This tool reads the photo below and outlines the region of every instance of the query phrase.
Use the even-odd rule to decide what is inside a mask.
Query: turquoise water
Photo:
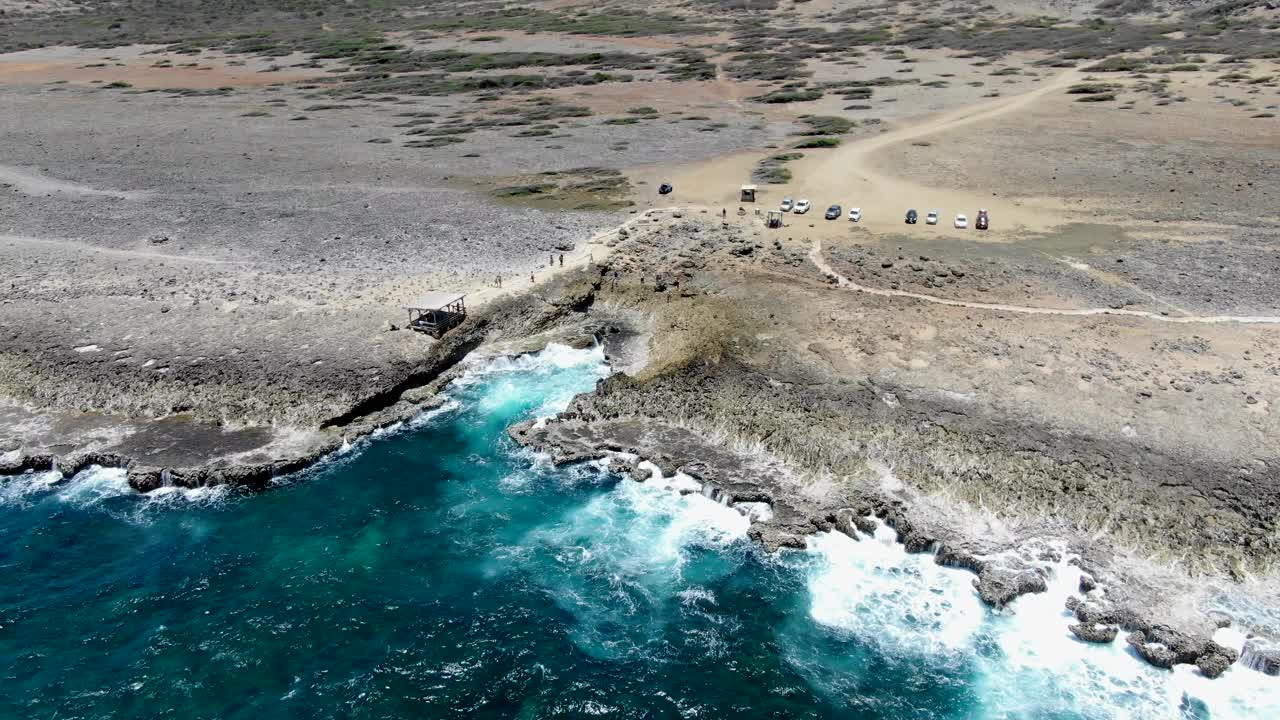
[[[1184,668],[1172,673],[1145,667],[1117,646],[1097,649],[1070,640],[1061,603],[1074,578],[1065,565],[1051,593],[1018,601],[1014,615],[995,616],[979,604],[965,572],[938,567],[926,556],[906,556],[885,529],[858,542],[840,535],[817,536],[808,551],[765,557],[746,538],[747,518],[698,494],[682,495],[658,481],[637,485],[589,465],[556,470],[508,441],[503,430],[515,420],[551,414],[606,373],[600,352],[553,348],[539,355],[475,365],[450,391],[447,406],[263,492],[167,489],[143,497],[129,490],[120,471],[93,469],[68,480],[44,473],[0,481],[0,718],[683,718],[959,718],[1262,717],[1278,709],[1275,680],[1239,667],[1212,683]]]

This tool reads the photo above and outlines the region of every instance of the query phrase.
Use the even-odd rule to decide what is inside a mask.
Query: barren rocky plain
[[[996,607],[1044,587],[1044,539],[1065,540],[1106,595],[1081,591],[1078,633],[1085,640],[1127,631],[1136,653],[1161,666],[1190,662],[1214,676],[1239,656],[1207,638],[1240,607],[1252,607],[1253,664],[1280,672],[1280,246],[1280,12],[1269,2],[778,2],[325,2],[269,0],[207,3],[2,3],[0,29],[0,470],[11,475],[55,465],[68,474],[95,463],[128,467],[131,484],[268,483],[377,428],[420,412],[463,357],[603,338],[620,371],[549,422],[513,428],[512,435],[565,461],[629,454],[705,479],[729,502],[769,502],[775,513],[751,531],[769,549],[803,546],[807,535],[876,514],[890,521],[909,548],[976,571],[982,598]],[[471,318],[438,341],[404,328],[404,303],[435,289],[469,292]],[[811,199],[815,209],[767,229],[764,216],[784,198]],[[940,212],[938,225],[903,223],[906,209]],[[973,229],[979,208],[990,211],[990,230]],[[738,197],[745,183],[760,187],[754,203]]]

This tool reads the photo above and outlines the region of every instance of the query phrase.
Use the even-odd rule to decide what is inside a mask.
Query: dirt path
[[[1018,95],[989,99],[867,137],[848,139],[836,149],[800,150],[805,156],[788,164],[794,178],[788,183],[761,186],[760,205],[773,207],[784,196],[810,199],[818,211],[831,204],[862,208],[861,226],[873,231],[930,236],[966,236],[949,228],[956,213],[968,214],[971,222],[979,208],[989,209],[993,227],[984,239],[1014,239],[1027,231],[1043,232],[1071,221],[1071,213],[1061,201],[1053,198],[1022,199],[997,197],[981,188],[950,187],[946,177],[927,185],[896,176],[880,154],[898,145],[999,118],[1028,108],[1081,79],[1078,70],[1067,70]],[[674,167],[668,163],[643,176],[673,181],[682,202],[719,207],[737,207],[737,186],[750,181],[752,170],[759,161],[784,149],[743,151],[709,161]],[[942,220],[938,226],[903,226],[903,215],[908,208],[939,211]],[[817,222],[810,233],[848,235],[848,227],[841,223],[826,225]],[[1001,163],[997,149],[993,149],[990,162]]]
[[[62,194],[86,197],[94,196],[105,197],[113,197],[126,200],[138,200],[148,195],[145,191],[123,191],[102,189],[49,177],[38,172],[8,165],[0,165],[0,185],[8,185],[27,195],[36,196],[44,196],[54,194]]]
[[[1172,316],[1146,311],[1106,308],[1062,309],[954,300],[908,291],[874,288],[857,284],[836,272],[822,257],[821,239],[815,239],[809,255],[812,262],[824,273],[836,278],[838,285],[860,292],[885,297],[903,297],[941,305],[974,309],[1037,315],[1084,316],[1112,315],[1134,317],[1172,323],[1231,323],[1254,324],[1280,324],[1280,316]]]
[[[151,251],[107,248],[73,240],[0,234],[0,243],[42,246],[58,250],[65,250],[77,253],[92,253],[129,258],[165,261],[180,264],[225,265],[233,266],[248,265],[247,261],[229,260],[197,256],[184,256]]]
[[[815,151],[790,166],[797,181],[788,186],[790,196],[811,198],[818,209],[832,203],[863,209],[862,226],[892,232],[950,233],[951,219],[957,214],[967,214],[971,222],[980,208],[990,209],[993,230],[1003,235],[1009,232],[1045,231],[1069,221],[1070,217],[1060,203],[1049,199],[1023,200],[997,197],[983,188],[960,188],[943,175],[937,182],[926,185],[896,175],[879,154],[891,148],[1019,112],[1077,81],[1080,76],[1076,70],[1067,70],[1024,94],[987,100],[956,110],[948,111],[919,122],[851,142],[830,152]],[[933,228],[903,228],[903,215],[908,208],[918,209],[922,215],[929,210],[939,210],[940,224]],[[994,148],[989,162],[1001,163],[999,148]]]

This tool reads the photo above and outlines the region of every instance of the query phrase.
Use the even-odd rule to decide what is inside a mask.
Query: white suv
[[[781,212],[790,212],[794,205],[792,198],[788,197],[784,197],[781,203],[780,208]]]
[[[795,203],[793,212],[797,214],[803,214],[809,211],[811,206],[810,201],[806,199],[802,199]]]

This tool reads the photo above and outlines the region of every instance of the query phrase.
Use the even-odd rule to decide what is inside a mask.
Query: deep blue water
[[[936,567],[927,557],[905,555],[886,532],[859,542],[835,534],[817,537],[809,551],[766,557],[746,540],[747,518],[700,495],[619,479],[592,465],[556,470],[507,440],[503,429],[516,420],[553,413],[605,372],[599,353],[558,348],[536,356],[478,366],[451,389],[447,407],[258,494],[221,489],[133,494],[118,470],[91,470],[67,480],[47,473],[0,483],[0,718],[682,718],[1065,718],[1251,716],[1275,708],[1277,687],[1237,669],[1212,684],[1187,672],[1168,673],[1141,666],[1120,648],[1087,648],[1066,636],[1061,587],[1010,616],[995,616],[978,603],[965,572]]]

